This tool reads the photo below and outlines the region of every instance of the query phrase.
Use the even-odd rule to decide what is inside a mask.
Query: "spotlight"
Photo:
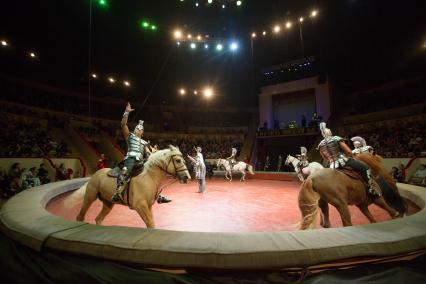
[[[115,79],[112,77],[108,77],[108,81],[111,83],[115,83]]]
[[[262,34],[264,36],[268,33],[265,31],[263,31]]]
[[[180,39],[182,36],[182,32],[179,30],[175,30],[174,35],[175,39]]]
[[[225,4],[223,4],[222,7],[224,10],[226,8]]]
[[[237,6],[241,6],[242,2],[243,1],[238,0],[236,3]]]
[[[256,33],[254,31],[251,36],[253,37],[251,38],[255,38],[256,37]]]
[[[197,37],[197,40],[201,40],[202,38],[201,34],[200,36],[199,34]]]
[[[196,95],[198,94],[198,91],[196,90],[195,89],[193,93]]]
[[[209,45],[208,44],[204,44],[204,48],[207,49],[209,48]]]
[[[36,56],[37,55],[33,52],[29,52],[29,56],[32,58],[35,58]]]
[[[233,51],[237,50],[239,46],[237,42],[232,42],[230,45],[230,49]]]
[[[282,28],[278,25],[275,25],[273,29],[273,30],[275,33],[279,33],[281,29]]]
[[[311,17],[313,17],[317,16],[317,13],[319,13],[315,10],[314,9],[311,13]]]
[[[92,78],[96,79],[97,78],[97,74],[93,73],[91,75]]]
[[[1,43],[2,46],[7,46],[8,44],[6,40],[2,40]]]
[[[208,4],[211,4],[213,1],[214,0],[208,0]]]
[[[303,16],[302,18],[301,16],[299,19],[299,22],[303,22],[304,20]]]
[[[292,25],[293,24],[289,21],[287,22],[286,23],[286,28],[289,29]]]
[[[195,6],[198,7],[199,5],[198,1],[197,3],[196,1]]]
[[[182,88],[179,90],[180,95],[185,95],[186,94],[186,90]]]
[[[130,85],[130,82],[125,80],[124,82],[123,80],[123,84],[127,87],[131,86]]]
[[[153,25],[151,25],[151,30],[157,30],[157,26]]]
[[[188,39],[191,39],[192,37],[191,33],[190,35],[189,33],[187,36]]]
[[[219,44],[216,45],[216,49],[219,51],[221,51],[223,49],[223,45],[219,43]]]
[[[195,43],[191,43],[190,46],[191,49],[195,49],[197,47]]]
[[[212,89],[208,87],[209,88],[204,89],[203,94],[206,98],[210,98],[213,94],[213,90]]]
[[[142,27],[144,28],[148,28],[149,27],[149,23],[147,21],[143,21],[142,23]]]
[[[182,44],[178,41],[177,44],[179,46]]]

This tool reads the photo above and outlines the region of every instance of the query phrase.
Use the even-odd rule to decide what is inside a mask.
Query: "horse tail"
[[[75,207],[77,203],[83,199],[83,197],[85,194],[88,183],[87,181],[86,183],[76,190],[71,194],[64,200],[64,205],[65,209],[69,209],[70,210],[74,207]]]
[[[247,164],[246,169],[251,175],[255,175],[254,174],[252,165],[248,164]]]
[[[379,185],[380,188],[384,199],[385,199],[386,203],[399,212],[401,218],[402,217],[406,214],[407,207],[403,199],[400,195],[398,191],[394,190],[389,184],[383,176],[378,176],[380,177],[376,180]]]
[[[316,225],[316,221],[318,213],[318,202],[320,198],[318,194],[314,191],[313,182],[312,178],[308,177],[303,183],[300,190],[298,200],[299,208],[302,214],[302,217],[300,229],[304,230],[307,229],[314,229]]]

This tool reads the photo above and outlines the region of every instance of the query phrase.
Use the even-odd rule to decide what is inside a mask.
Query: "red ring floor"
[[[177,182],[165,187],[163,194],[174,201],[170,203],[153,205],[153,211],[156,228],[161,229],[188,231],[217,232],[246,232],[298,230],[298,224],[301,215],[298,206],[298,195],[300,183],[296,182],[250,179],[243,182],[236,180],[229,182],[219,177],[206,181],[207,193],[197,193],[197,185],[195,181],[189,181],[187,185]],[[115,205],[110,214],[105,219],[102,225],[111,225],[135,227],[146,227],[143,222],[135,211],[121,205]],[[82,199],[77,200],[74,204],[68,204],[66,209],[63,201],[71,194],[67,193],[54,198],[47,206],[47,211],[70,220],[74,220],[81,206]],[[353,225],[368,224],[366,217],[354,206],[350,206]],[[86,222],[92,223],[103,205],[98,200],[93,203],[86,216]],[[384,210],[372,204],[369,209],[378,221],[385,221],[391,219]],[[342,227],[340,217],[334,207],[330,205],[330,218],[332,227]],[[163,184],[167,185],[172,180],[168,180]]]

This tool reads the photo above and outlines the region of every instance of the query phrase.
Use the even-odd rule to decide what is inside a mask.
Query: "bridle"
[[[166,165],[165,169],[158,167],[165,172],[170,175],[175,176],[180,172],[188,171],[185,165],[185,162],[182,156],[182,154],[174,154],[170,156],[169,160]],[[183,165],[184,169],[180,169],[178,170],[175,162],[173,158],[176,156],[178,156],[182,157]],[[173,163],[174,171],[175,169],[175,174],[170,173],[167,169],[171,163]]]

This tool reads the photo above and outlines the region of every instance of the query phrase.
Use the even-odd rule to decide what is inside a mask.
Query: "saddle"
[[[352,168],[347,166],[345,166],[341,168],[336,169],[339,171],[343,173],[349,177],[353,179],[354,179],[358,180],[362,182],[367,189],[369,186],[367,182],[361,175],[361,174]]]
[[[123,166],[124,168],[124,164],[125,163],[121,162],[116,167],[107,172],[107,176],[110,177],[114,178],[118,178],[121,173]],[[135,164],[129,177],[131,178],[138,175],[142,172],[144,167],[144,163],[142,162]]]

